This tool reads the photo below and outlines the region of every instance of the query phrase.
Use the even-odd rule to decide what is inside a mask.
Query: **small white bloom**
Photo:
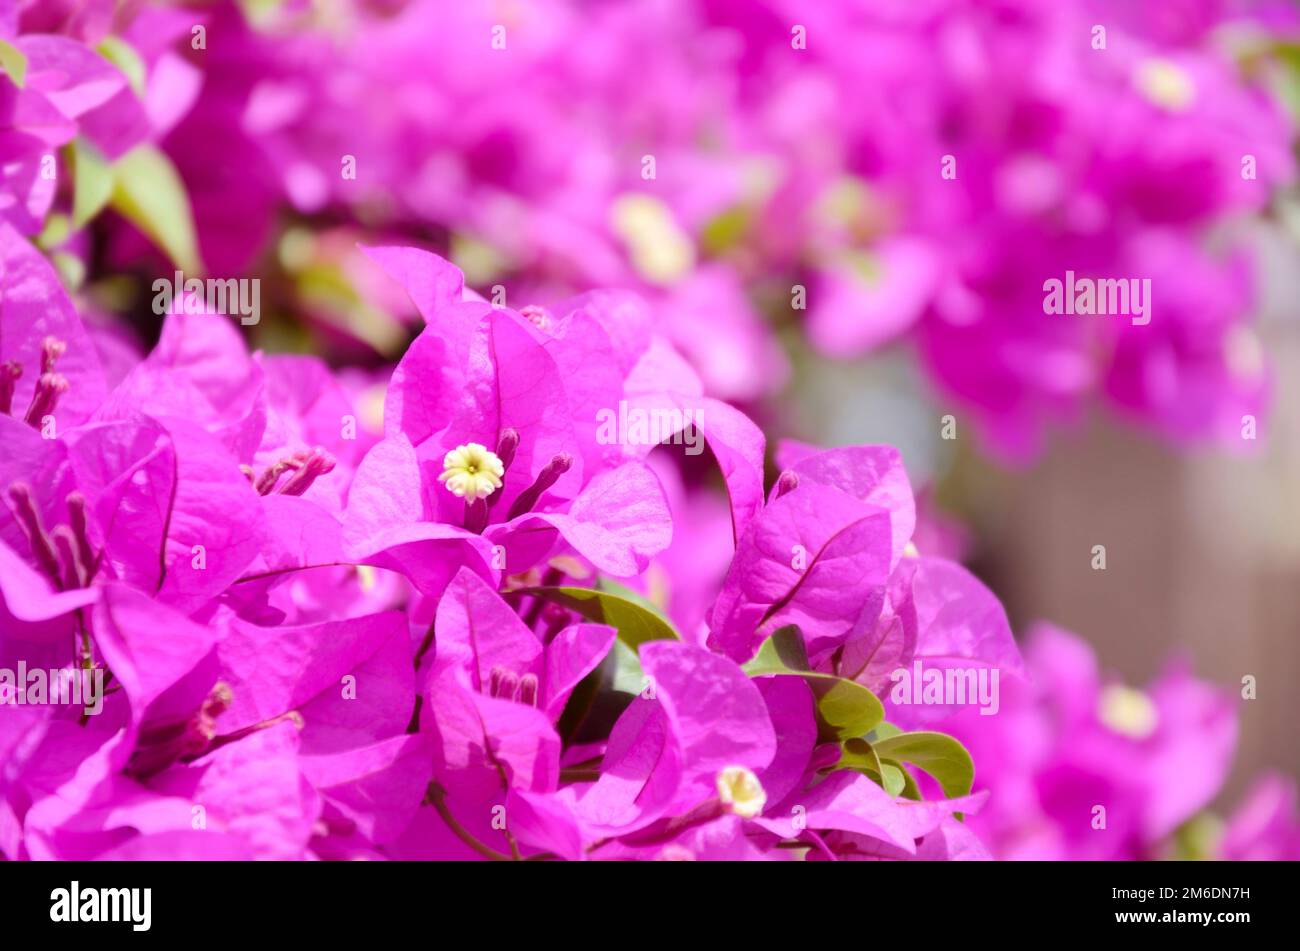
[[[477,442],[458,446],[447,453],[444,459],[444,470],[438,478],[455,496],[471,500],[486,498],[502,485],[504,465],[496,454]]]
[[[716,781],[719,798],[729,812],[744,818],[753,818],[761,813],[766,803],[766,794],[757,776],[748,768],[741,766],[728,766],[718,773]]]

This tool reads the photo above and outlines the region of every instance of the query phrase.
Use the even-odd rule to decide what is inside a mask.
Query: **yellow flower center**
[[[634,266],[645,279],[653,284],[668,285],[682,279],[695,265],[695,250],[690,237],[677,223],[667,204],[650,195],[631,193],[621,195],[614,200],[610,213],[612,228],[624,242]]]
[[[1152,103],[1170,112],[1184,111],[1191,106],[1196,96],[1195,85],[1186,71],[1173,62],[1163,59],[1151,59],[1141,64],[1136,75],[1136,84],[1141,93]]]
[[[766,803],[766,794],[757,776],[750,770],[742,766],[729,766],[719,772],[716,781],[719,798],[729,812],[744,818],[753,818],[761,813]]]
[[[444,459],[444,470],[438,478],[455,496],[470,500],[486,498],[502,485],[504,466],[500,458],[481,444],[472,443],[458,446],[447,453]]]
[[[1153,733],[1158,723],[1158,712],[1155,705],[1146,694],[1139,690],[1122,685],[1111,685],[1103,689],[1100,698],[1099,717],[1104,724],[1116,733],[1135,739],[1144,739]]]

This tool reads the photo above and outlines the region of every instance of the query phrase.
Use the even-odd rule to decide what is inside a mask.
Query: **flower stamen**
[[[27,424],[39,429],[44,418],[53,414],[59,400],[70,388],[69,380],[58,372],[45,372],[38,378],[35,391],[24,418]]]
[[[213,687],[197,711],[187,719],[154,726],[141,732],[126,768],[128,774],[138,779],[145,779],[180,761],[191,760],[208,751],[216,735],[216,720],[233,703],[233,694],[229,685],[219,681]]]
[[[336,460],[329,452],[320,447],[309,450],[300,450],[268,467],[254,479],[251,467],[241,465],[241,471],[250,479],[256,492],[263,496],[276,492],[281,495],[302,496],[319,477],[332,471],[336,465]],[[280,478],[286,471],[293,474],[277,489]]]
[[[52,541],[43,526],[39,511],[34,501],[31,488],[26,483],[14,482],[8,488],[9,505],[16,521],[27,538],[34,557],[44,573],[52,580],[57,588],[62,589],[62,581],[59,563]]]
[[[743,818],[753,818],[761,813],[766,804],[766,794],[757,776],[748,768],[741,766],[728,766],[719,772],[716,778],[716,783],[719,799],[728,812]]]
[[[539,473],[533,484],[516,498],[509,511],[507,518],[512,519],[532,510],[544,492],[556,483],[560,477],[570,469],[573,463],[573,458],[570,454],[562,452],[552,457]]]
[[[458,446],[444,456],[444,470],[438,478],[454,496],[467,499],[485,499],[502,486],[505,467],[498,455],[477,442]]]
[[[293,473],[278,490],[280,495],[301,496],[309,489],[316,479],[333,471],[336,465],[336,459],[320,446],[311,450],[296,454],[290,464]]]
[[[17,381],[22,377],[22,366],[15,361],[8,361],[0,364],[0,414],[10,415],[12,408],[12,402]]]

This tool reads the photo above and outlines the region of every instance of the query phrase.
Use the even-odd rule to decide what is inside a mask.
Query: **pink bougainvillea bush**
[[[408,247],[366,250],[409,292],[426,325],[391,373],[382,421],[367,433],[349,391],[316,359],[249,353],[229,320],[183,302],[166,316],[159,344],[112,381],[52,266],[9,225],[3,238],[4,511],[0,513],[0,661],[3,696],[0,853],[18,858],[979,858],[1007,845],[1006,814],[1042,826],[1019,802],[1028,781],[1050,809],[1067,809],[1043,782],[1087,798],[1094,790],[1065,780],[1094,764],[1123,829],[1125,847],[1166,833],[1218,787],[1234,724],[1223,704],[1183,678],[1157,687],[1154,747],[1104,733],[1114,704],[1145,730],[1146,706],[1106,694],[1099,724],[1087,664],[1066,667],[1076,687],[1050,691],[1077,712],[1077,737],[1051,747],[1060,762],[1010,763],[1034,748],[1000,733],[1032,729],[1033,703],[1020,657],[998,600],[960,565],[916,550],[914,496],[896,451],[886,447],[780,447],[778,476],[765,484],[763,435],[742,413],[712,397],[631,296],[593,293],[550,308],[489,306],[445,260]],[[722,519],[682,519],[688,496],[666,475],[677,454],[708,447],[729,501]],[[969,695],[899,698],[899,672],[917,669],[980,686]],[[722,552],[712,584],[700,585],[681,545]],[[988,730],[965,706],[1003,706]],[[989,756],[979,789],[970,749]],[[931,725],[949,717],[967,745]],[[1191,758],[1201,786],[1184,782]]]
[[[9,225],[4,228],[4,391],[3,668],[28,674],[5,684],[1,849],[7,858],[182,857],[786,858],[811,851],[935,858],[984,854],[958,816],[979,811],[970,758],[956,740],[932,731],[906,733],[887,723],[880,690],[890,668],[922,657],[1019,673],[1019,657],[996,599],[959,567],[909,550],[915,505],[897,454],[883,446],[801,452],[765,492],[762,433],[740,412],[703,394],[699,377],[657,332],[633,298],[592,294],[553,308],[496,309],[465,288],[460,273],[436,256],[403,247],[368,251],[407,288],[427,324],[392,372],[381,430],[363,438],[349,393],[316,360],[249,354],[226,317],[172,311],[157,346],[112,383],[51,265]],[[731,502],[723,540],[733,555],[703,623],[680,632],[649,596],[632,589],[670,548],[676,526],[666,491],[646,456],[669,454],[684,434],[709,445]],[[922,798],[912,769],[933,773],[941,792]],[[934,598],[953,596],[971,610],[935,615]],[[654,443],[637,434],[641,419],[664,426]]]
[[[1295,858],[1300,852],[1294,783],[1264,776],[1223,822],[1210,813],[1232,769],[1237,717],[1232,696],[1176,664],[1143,691],[1108,680],[1083,641],[1040,626],[1018,647],[999,598],[953,557],[963,530],[933,513],[891,445],[820,446],[778,437],[794,370],[899,346],[1001,459],[1032,458],[1046,429],[1098,399],[1173,440],[1239,443],[1243,419],[1266,425],[1270,374],[1250,321],[1257,296],[1248,233],[1294,176],[1293,123],[1279,95],[1298,18],[1283,4],[1184,1],[1147,16],[1125,3],[932,0],[875,3],[696,0],[281,3],[0,0],[0,860],[149,859],[833,860]],[[1105,313],[1094,291],[1120,292],[1125,311]]]

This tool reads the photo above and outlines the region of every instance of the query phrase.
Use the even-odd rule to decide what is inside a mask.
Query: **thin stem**
[[[464,843],[478,854],[492,861],[511,861],[511,857],[495,850],[480,841],[457,821],[448,808],[445,801],[447,791],[434,781],[429,785],[425,801],[434,807],[440,817],[452,832]]]
[[[560,772],[560,780],[563,782],[596,782],[601,776],[600,769],[562,768]]]
[[[428,629],[414,658],[414,665],[417,671],[424,656],[433,645],[435,636],[435,631],[434,622],[431,622]]]

